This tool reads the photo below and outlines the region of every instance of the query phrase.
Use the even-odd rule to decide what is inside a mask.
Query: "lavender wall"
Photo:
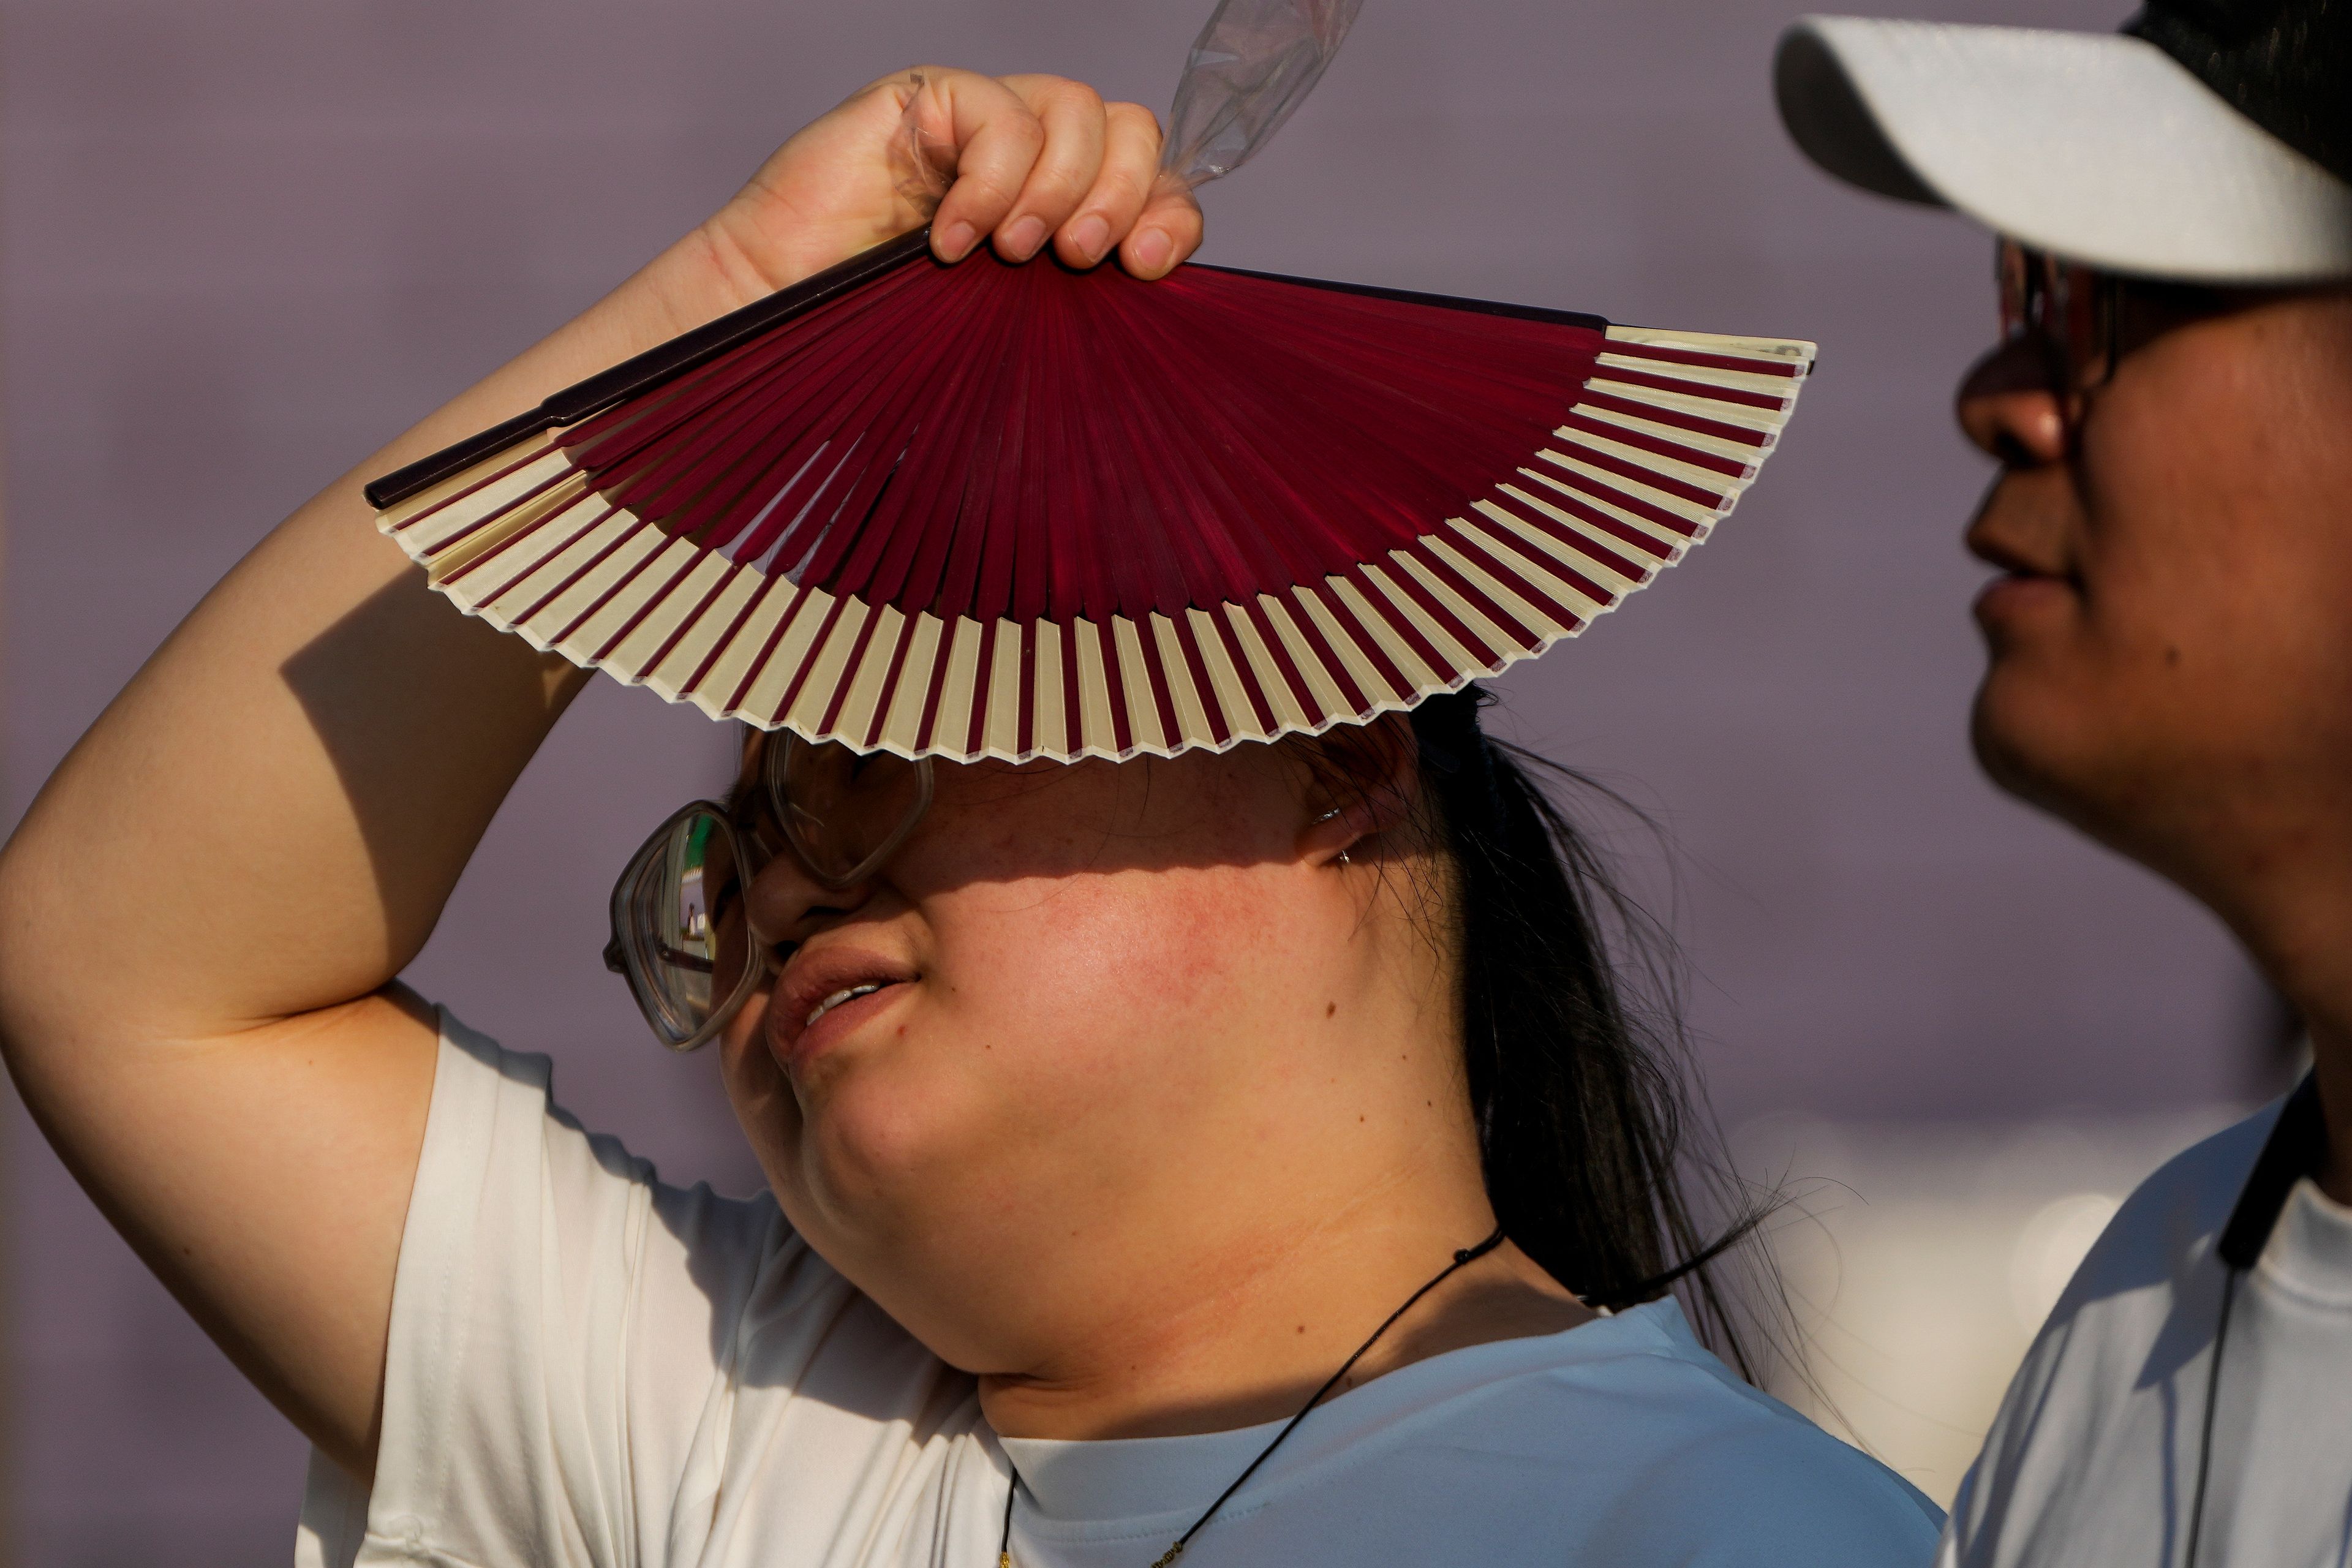
[[[1946,1119],[2191,1105],[2242,1091],[2261,996],[2210,922],[2177,895],[1994,795],[1968,764],[1961,717],[1977,663],[1957,531],[1986,474],[1949,428],[1948,385],[1989,328],[1986,242],[1954,220],[1839,191],[1799,162],[1772,119],[1766,62],[1791,0],[1372,3],[1348,53],[1270,155],[1209,197],[1213,260],[1591,310],[1641,323],[1818,337],[1822,369],[1769,478],[1713,544],[1591,637],[1504,682],[1522,734],[1629,790],[1664,820],[1682,850],[1675,920],[1698,972],[1691,1001],[1717,1105],[1730,1121],[1769,1110]],[[1084,75],[1116,94],[1164,103],[1198,7],[1138,0],[0,0],[7,502],[5,808],[11,821],[62,751],[196,595],[279,515],[414,417],[560,321],[707,211],[782,134],[867,78],[919,58]],[[8,1157],[8,1491],[16,1555],[27,1564],[272,1562],[288,1550],[301,1449],[147,1279],[18,1116]],[[414,977],[482,1027],[559,1056],[569,1100],[680,1173],[751,1180],[704,1060],[663,1058],[595,960],[606,879],[639,832],[719,771],[722,740],[698,715],[600,684],[512,799]],[[2105,26],[2114,0],[1947,0],[1941,17]]]

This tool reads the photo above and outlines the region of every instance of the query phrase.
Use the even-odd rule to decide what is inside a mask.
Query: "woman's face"
[[[1367,872],[1337,863],[1348,821],[1324,822],[1311,772],[1284,748],[1254,745],[1164,762],[938,765],[933,805],[906,842],[866,883],[831,891],[784,854],[757,877],[748,900],[753,929],[775,946],[782,968],[722,1037],[728,1092],[789,1219],[823,1254],[950,1360],[961,1316],[930,1309],[945,1280],[985,1289],[1006,1273],[1055,1273],[1055,1254],[1074,1246],[1115,1249],[1236,1202],[1224,1179],[1238,1169],[1281,1176],[1297,1144],[1297,1181],[1308,1181],[1323,1100],[1345,1101],[1350,1045],[1385,986],[1435,987],[1434,954],[1389,961],[1363,897]]]

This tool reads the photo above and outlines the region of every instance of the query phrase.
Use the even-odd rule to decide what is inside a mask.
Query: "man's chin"
[[[2097,771],[2084,754],[2084,727],[2058,710],[2059,705],[2029,689],[2021,671],[2006,668],[1998,658],[1978,690],[1970,714],[1970,745],[1981,769],[1994,784],[2011,795],[2095,835],[2099,812],[2092,782]]]
[[[2263,708],[2263,694],[2249,679],[2233,707],[2205,690],[2158,688],[2091,665],[1994,658],[1975,700],[1970,724],[1971,747],[1988,777],[2003,791],[2063,822],[2103,847],[2137,863],[2208,905],[2242,934],[2260,928],[2258,868],[2311,864],[2307,781],[2320,773],[2329,748],[2301,734],[2290,744],[2275,738],[2313,710],[2307,702],[2284,715]]]

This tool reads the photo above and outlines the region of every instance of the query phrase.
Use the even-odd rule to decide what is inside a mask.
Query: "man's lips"
[[[2074,597],[2074,584],[2062,577],[2045,574],[2012,574],[1994,578],[1977,595],[1971,610],[1980,626],[1990,626],[2060,605]]]
[[[1964,541],[1969,554],[2015,578],[2043,578],[2067,582],[2072,576],[2066,563],[2047,552],[2034,551],[1991,530],[1981,526],[1970,529]]]
[[[2074,598],[2081,587],[2064,562],[2045,552],[2032,550],[1981,522],[1969,531],[1965,542],[1970,554],[2004,573],[1987,584],[1977,596],[1971,609],[1979,624],[1986,626],[2044,610]]]
[[[809,1058],[892,1002],[896,988],[919,977],[909,965],[856,949],[810,949],[803,947],[785,964],[771,1001],[767,1030],[779,1059],[787,1067]]]

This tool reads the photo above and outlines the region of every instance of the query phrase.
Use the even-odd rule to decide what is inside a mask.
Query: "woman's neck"
[[[1104,1324],[1101,1332],[1034,1373],[982,1375],[980,1398],[992,1427],[1006,1436],[1081,1439],[1158,1437],[1231,1429],[1289,1418],[1400,1305],[1494,1229],[1482,1202],[1451,1226],[1399,1225],[1308,1238],[1295,1250],[1206,1285],[1185,1308],[1142,1321]],[[1363,1356],[1336,1394],[1412,1363],[1474,1344],[1559,1332],[1590,1321],[1593,1314],[1508,1241],[1439,1284]]]

